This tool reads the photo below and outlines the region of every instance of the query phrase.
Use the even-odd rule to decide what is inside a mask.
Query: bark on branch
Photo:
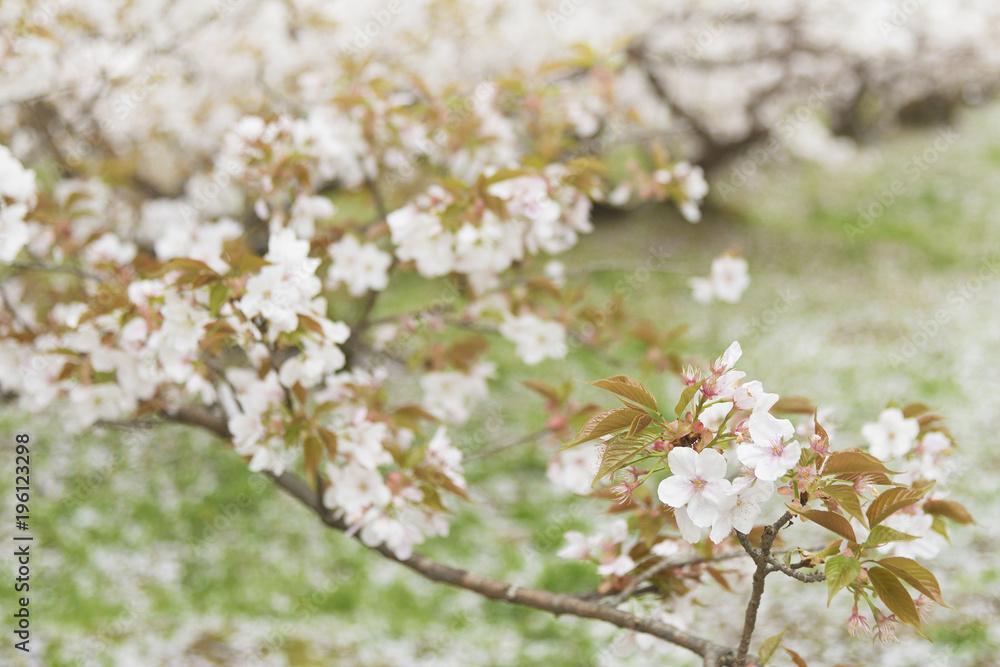
[[[683,631],[673,626],[637,616],[606,605],[576,596],[523,587],[472,573],[466,570],[442,564],[416,553],[406,559],[401,559],[386,547],[368,547],[388,559],[399,563],[428,579],[465,589],[491,599],[529,607],[557,615],[569,615],[603,621],[631,631],[647,633],[689,650],[704,658],[706,666],[732,667],[737,664],[735,651]],[[268,474],[269,478],[281,489],[313,511],[326,526],[344,533],[350,528],[344,521],[322,505],[318,493],[297,475],[286,472],[281,475]],[[166,416],[171,420],[201,427],[223,438],[231,438],[225,419],[212,411],[196,406],[182,406]]]

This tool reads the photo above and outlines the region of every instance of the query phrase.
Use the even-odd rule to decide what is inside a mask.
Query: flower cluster
[[[414,262],[417,271],[424,277],[442,276],[453,272],[467,276],[475,290],[480,293],[496,287],[498,275],[529,255],[542,252],[553,254],[564,252],[576,244],[579,234],[591,231],[589,197],[569,183],[566,169],[559,165],[551,165],[537,174],[511,175],[501,171],[483,180],[481,187],[455,193],[440,186],[433,186],[406,206],[392,212],[386,217],[399,260]]]
[[[24,219],[36,203],[35,173],[31,170],[25,169],[5,146],[0,145],[0,261],[11,262],[30,241],[29,228]]]
[[[605,578],[602,591],[625,590],[633,580],[647,580],[667,590],[685,575],[665,567],[685,543],[696,544],[707,538],[717,545],[729,540],[735,530],[742,538],[753,533],[772,496],[784,497],[789,513],[775,525],[781,528],[794,517],[834,533],[837,538],[820,554],[805,554],[800,567],[824,567],[831,595],[845,587],[872,606],[880,637],[887,642],[895,637],[894,618],[921,630],[918,614],[907,614],[912,605],[940,602],[940,590],[932,575],[913,559],[934,557],[947,536],[945,518],[960,524],[972,521],[964,509],[933,484],[946,481],[951,441],[939,419],[922,404],[888,409],[862,430],[871,452],[832,448],[829,414],[799,399],[783,400],[735,368],[742,349],[735,342],[705,370],[689,366],[680,373],[685,386],[672,419],[663,415],[653,394],[637,380],[622,375],[592,383],[618,396],[624,406],[595,414],[548,467],[552,482],[581,494],[613,500],[611,512],[629,512],[628,535],[617,534],[613,541],[569,531],[562,557],[594,560]],[[852,634],[868,633],[870,627],[856,607],[848,625]],[[777,413],[806,413],[810,417],[797,426]],[[904,582],[922,594],[916,602],[902,593]],[[902,471],[894,472],[885,467],[884,460]],[[645,482],[658,479],[653,492]],[[594,447],[577,448],[593,440]],[[884,615],[877,602],[890,610]]]

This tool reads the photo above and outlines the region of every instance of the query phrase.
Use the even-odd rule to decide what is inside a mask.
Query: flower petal
[[[676,476],[689,477],[694,477],[697,473],[697,453],[690,448],[684,447],[679,447],[672,450],[668,456],[668,463],[672,474]]]
[[[659,499],[664,503],[672,507],[677,508],[681,507],[690,501],[693,495],[693,488],[687,478],[675,475],[661,481],[658,487],[657,491]]]

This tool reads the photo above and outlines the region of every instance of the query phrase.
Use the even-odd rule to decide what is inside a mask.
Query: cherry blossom
[[[420,379],[420,385],[423,392],[423,400],[429,411],[437,417],[454,424],[463,424],[468,420],[476,403],[488,395],[487,379],[492,376],[495,366],[490,363],[479,363],[467,373],[455,371],[433,371],[423,374]]]
[[[696,452],[688,448],[676,448],[667,456],[672,475],[660,482],[657,492],[661,501],[675,508],[685,508],[689,519],[698,527],[710,527],[723,511],[734,501],[731,484],[725,477],[727,466],[724,457],[718,452],[712,449]]]
[[[632,558],[626,554],[622,554],[600,565],[597,570],[598,574],[605,575],[611,575],[624,576],[634,569],[636,565]]]
[[[354,523],[362,519],[369,508],[382,508],[389,504],[392,496],[381,475],[377,471],[365,466],[349,463],[342,466],[326,465],[326,472],[331,484],[323,493],[323,502],[326,507],[343,511],[348,522]]]
[[[893,542],[884,546],[883,551],[901,557],[919,559],[927,559],[935,557],[946,544],[946,538],[933,529],[933,517],[917,509],[913,511],[896,512],[884,521],[883,525],[908,535],[915,535],[918,539],[911,541]]]
[[[792,423],[786,419],[778,419],[766,412],[755,412],[749,417],[748,426],[751,442],[739,445],[737,449],[740,462],[753,469],[756,477],[766,481],[775,481],[798,463],[801,449],[799,443],[791,440],[795,432]]]
[[[724,509],[713,523],[709,535],[713,542],[718,543],[728,537],[732,529],[745,534],[751,531],[762,510],[760,504],[772,495],[774,487],[772,482],[741,475],[733,481],[731,493],[735,496],[735,502]]]
[[[880,413],[878,421],[865,424],[862,429],[862,435],[868,441],[871,453],[881,459],[886,460],[904,456],[912,449],[920,428],[916,419],[906,419],[899,408],[888,408]]]
[[[564,535],[567,544],[557,551],[557,556],[566,559],[586,560],[590,558],[593,546],[593,539],[578,531],[567,531]]]
[[[346,235],[338,242],[329,246],[329,252],[333,262],[329,269],[328,277],[334,285],[345,284],[351,296],[360,296],[370,290],[379,291],[385,289],[388,283],[388,272],[392,259],[390,255],[381,251],[372,243],[361,244],[353,235]]]
[[[780,397],[776,394],[764,392],[762,383],[756,380],[740,384],[735,390],[734,395],[734,401],[736,408],[743,410],[748,410],[766,412],[770,411]]]
[[[573,448],[560,453],[550,460],[546,472],[547,478],[556,486],[579,495],[585,495],[591,492],[593,478],[600,461],[600,456],[596,448]]]
[[[506,338],[516,344],[516,353],[527,365],[534,365],[547,358],[561,359],[567,355],[566,330],[559,322],[544,320],[534,314],[528,313],[517,316],[509,316],[500,326],[500,333]]]
[[[734,303],[738,302],[749,285],[748,265],[747,260],[724,253],[712,261],[710,276],[706,278],[691,278],[689,283],[693,291],[693,298],[700,303],[710,303],[714,298],[729,303]]]

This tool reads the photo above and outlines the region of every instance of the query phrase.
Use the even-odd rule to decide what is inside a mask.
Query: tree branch
[[[778,562],[772,557],[771,548],[778,533],[783,527],[793,520],[793,515],[786,511],[775,523],[765,526],[761,537],[759,549],[754,547],[746,534],[736,531],[737,536],[745,551],[749,554],[756,564],[756,568],[753,577],[751,596],[746,609],[743,631],[737,653],[735,663],[737,667],[743,667],[747,664],[749,648],[755,626],[760,604],[764,590],[766,575],[773,571],[772,564]]]
[[[603,621],[631,631],[647,633],[689,650],[706,659],[706,664],[733,667],[736,663],[733,650],[685,632],[673,626],[644,618],[575,596],[522,587],[442,564],[416,553],[405,559],[401,559],[385,546],[369,548],[433,581],[444,583],[471,591],[490,599],[533,608],[557,615],[569,615]],[[298,476],[287,472],[280,475],[266,474],[276,485],[315,513],[325,525],[345,533],[349,528],[345,521],[323,506],[317,492]],[[166,415],[172,421],[198,426],[224,438],[231,438],[224,417],[200,406],[183,406]]]

